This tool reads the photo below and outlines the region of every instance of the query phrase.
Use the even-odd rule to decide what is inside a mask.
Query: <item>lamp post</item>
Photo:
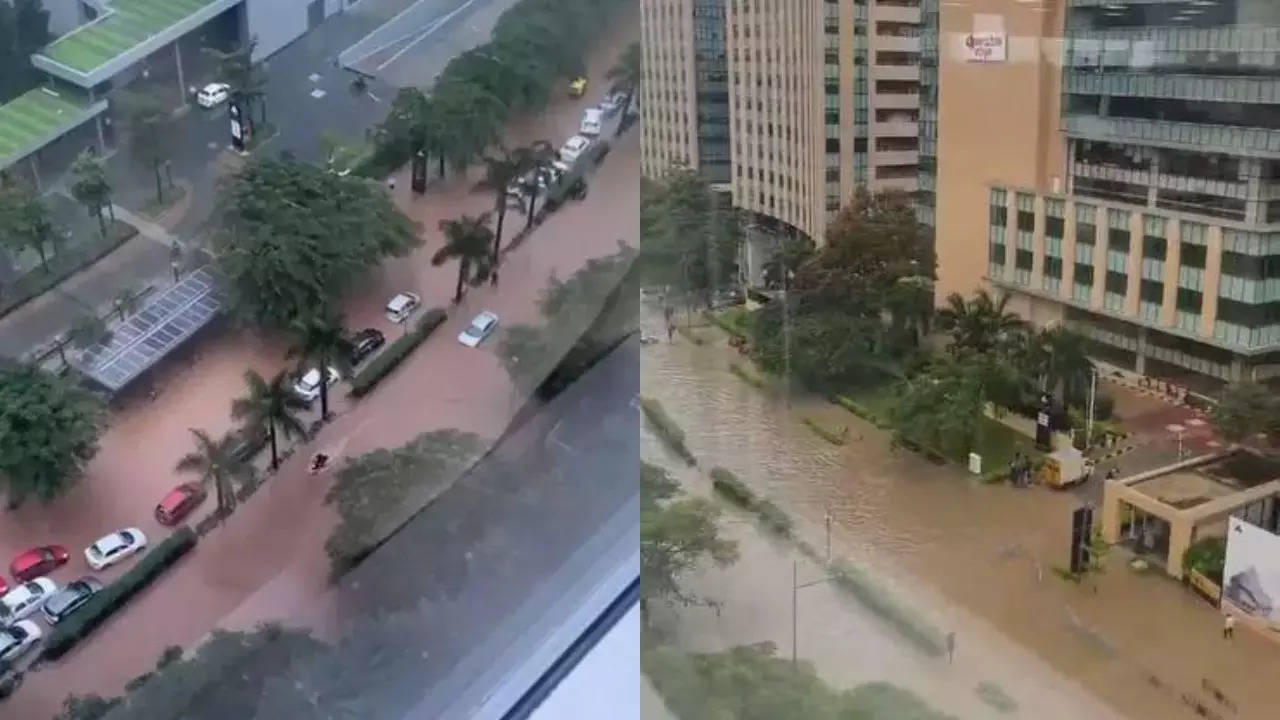
[[[835,576],[829,576],[802,584],[798,582],[798,561],[793,560],[792,605],[792,660],[793,666],[797,663],[798,653],[797,645],[798,645],[797,637],[798,617],[797,602],[798,590],[825,583],[833,579]]]
[[[1090,362],[1090,388],[1088,400],[1088,412],[1087,416],[1085,446],[1086,451],[1091,447],[1092,441],[1092,431],[1094,420],[1097,377],[1097,367]]]

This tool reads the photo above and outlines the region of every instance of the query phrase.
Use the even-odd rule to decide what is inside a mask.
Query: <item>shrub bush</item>
[[[45,643],[41,656],[41,660],[56,660],[72,649],[74,645],[89,634],[136,595],[147,587],[195,546],[197,542],[196,533],[188,526],[182,526],[158,544],[117,580],[89,599],[83,606],[54,628]]]
[[[729,366],[730,372],[736,375],[752,386],[759,388],[764,387],[764,380],[748,369],[741,364],[736,362],[731,362]]]
[[[428,338],[437,327],[445,321],[447,314],[442,308],[434,308],[427,311],[417,321],[411,331],[389,344],[384,351],[373,358],[366,367],[352,377],[350,395],[358,398],[368,393],[417,347]]]
[[[138,234],[137,228],[116,219],[108,225],[107,237],[103,238],[95,231],[91,240],[68,247],[49,259],[47,273],[41,265],[15,279],[0,291],[0,318],[46,292],[67,278],[101,259]]]
[[[833,445],[842,446],[845,444],[845,436],[848,430],[847,426],[843,428],[838,432],[829,429],[823,426],[815,420],[807,416],[801,418],[802,422],[822,438]]]
[[[914,615],[912,611],[900,605],[896,599],[874,582],[866,572],[859,568],[843,563],[833,563],[831,567],[833,581],[837,586],[854,596],[866,607],[894,627],[900,634],[925,653],[937,657],[945,653],[945,642],[942,633]]]
[[[1183,563],[1184,573],[1194,570],[1217,583],[1222,585],[1225,561],[1226,543],[1224,538],[1212,536],[1208,536],[1197,540],[1188,547],[1183,556]]]
[[[641,405],[643,412],[659,436],[673,452],[691,466],[696,465],[696,459],[686,445],[683,431],[666,412],[657,399],[647,398],[641,398]]]
[[[782,537],[791,537],[793,526],[791,518],[775,504],[766,499],[760,498],[756,502],[753,508],[765,528]]]
[[[728,500],[734,504],[745,509],[751,509],[755,502],[755,494],[730,471],[717,465],[709,473],[715,490],[720,493]]]

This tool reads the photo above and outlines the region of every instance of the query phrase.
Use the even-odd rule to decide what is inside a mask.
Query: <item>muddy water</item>
[[[1191,718],[1200,716],[1188,703],[1202,702],[1212,718],[1274,718],[1280,703],[1280,646],[1251,636],[1223,643],[1217,612],[1169,580],[1130,572],[1117,552],[1096,588],[1068,585],[1051,571],[1065,564],[1073,497],[1041,489],[1023,490],[977,484],[956,468],[935,466],[911,454],[891,452],[884,434],[820,399],[793,394],[789,407],[780,389],[757,390],[728,371],[729,362],[738,358],[715,328],[697,331],[710,342],[698,347],[682,337],[646,347],[642,362],[642,392],[659,399],[683,428],[703,468],[724,465],[786,509],[799,522],[801,535],[821,551],[824,544],[824,515],[832,515],[832,552],[872,564],[883,579],[944,628],[955,629],[962,649],[969,636],[1007,656],[1026,650],[1112,707],[1132,718]],[[807,415],[832,428],[849,426],[846,446],[834,447],[800,422]],[[658,336],[662,319],[650,311],[645,317],[647,331]],[[1205,691],[1206,682],[1229,699],[1225,704]],[[1017,698],[1018,683],[1012,679],[999,683]]]

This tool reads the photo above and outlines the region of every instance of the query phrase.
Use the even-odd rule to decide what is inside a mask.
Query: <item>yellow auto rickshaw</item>
[[[585,94],[588,82],[585,77],[577,77],[572,80],[569,85],[569,96],[573,98],[580,98]]]

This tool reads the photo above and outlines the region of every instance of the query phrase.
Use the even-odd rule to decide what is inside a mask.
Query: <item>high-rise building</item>
[[[1280,373],[1280,2],[1274,0],[972,0],[941,5],[937,188],[939,295],[990,286],[1012,294],[1011,308],[1037,324],[1068,322],[1094,340],[1094,356],[1119,368],[1208,390],[1235,378],[1269,379]]]
[[[733,204],[753,214],[760,224],[797,230],[821,242],[826,225],[858,185],[916,192],[920,185],[922,46],[937,43],[923,40],[921,0],[641,0],[645,65],[641,101],[644,114],[642,170],[653,177],[677,163],[696,168],[731,193]],[[936,29],[936,2],[932,16]]]

